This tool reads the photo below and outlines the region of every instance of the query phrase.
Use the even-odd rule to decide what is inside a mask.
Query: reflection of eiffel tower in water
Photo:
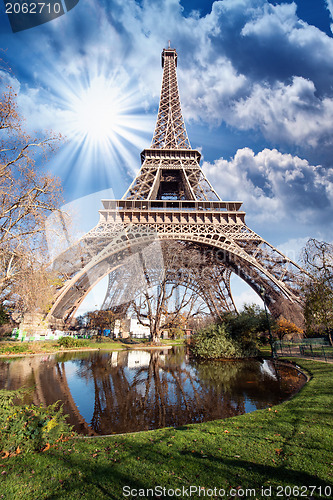
[[[162,251],[169,244],[179,244],[179,252],[190,251],[192,265],[182,262],[167,270],[170,283],[179,279],[197,293],[206,303],[214,315],[235,309],[230,287],[230,276],[235,272],[259,294],[265,289],[265,300],[273,316],[283,316],[298,323],[303,322],[296,277],[302,270],[293,262],[251,230],[245,223],[245,212],[240,210],[242,203],[235,201],[222,201],[202,172],[199,164],[201,154],[191,148],[181,111],[176,74],[177,54],[175,49],[167,48],[162,53],[163,80],[157,122],[151,146],[141,153],[142,166],[137,176],[121,200],[104,200],[98,225],[83,238],[78,246],[62,256],[61,265],[66,268],[71,277],[59,293],[51,312],[54,318],[65,319],[73,315],[91,288],[103,277],[109,274],[109,285],[103,308],[110,308],[128,302],[133,296],[129,292],[133,287],[131,268],[137,269],[146,248],[162,241]],[[151,264],[149,254],[145,265],[157,269],[159,264]],[[140,283],[135,288],[140,291]]]

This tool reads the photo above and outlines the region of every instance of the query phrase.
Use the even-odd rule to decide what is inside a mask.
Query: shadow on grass
[[[169,489],[188,487],[192,485],[202,486],[206,488],[224,488],[227,492],[231,488],[254,488],[259,496],[262,486],[272,485],[274,489],[277,485],[302,486],[319,486],[323,488],[328,485],[315,476],[301,471],[288,469],[282,465],[275,466],[267,464],[260,464],[245,460],[226,457],[219,457],[215,452],[203,455],[198,451],[181,450],[172,452],[157,450],[153,444],[133,444],[125,459],[114,462],[114,454],[108,457],[105,451],[98,456],[95,463],[90,455],[85,458],[76,454],[66,458],[66,467],[73,472],[80,470],[81,479],[77,480],[74,476],[63,482],[56,492],[44,497],[48,499],[102,498],[123,499],[123,486],[137,490],[145,490],[159,486]],[[311,498],[321,498],[315,494]],[[149,498],[159,498],[150,494]],[[145,494],[140,497],[148,498]]]

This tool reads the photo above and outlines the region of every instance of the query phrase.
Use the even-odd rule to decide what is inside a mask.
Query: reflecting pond
[[[68,353],[0,360],[0,388],[16,389],[22,386],[35,387],[26,401],[47,405],[59,400],[64,403],[64,410],[75,430],[83,434],[96,435],[130,432],[218,419],[241,414],[273,405],[285,400],[300,389],[305,382],[305,377],[291,366],[266,360],[250,360],[197,362],[189,358],[184,349],[179,347],[170,349],[134,350],[115,352],[92,351]]]

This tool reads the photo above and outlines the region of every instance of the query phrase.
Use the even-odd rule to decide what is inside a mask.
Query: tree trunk
[[[160,331],[156,328],[156,324],[155,324],[152,333],[151,331],[152,342],[157,345],[159,345],[161,344],[160,337]]]

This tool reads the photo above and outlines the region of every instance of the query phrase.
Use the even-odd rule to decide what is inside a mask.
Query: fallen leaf
[[[43,452],[47,451],[50,447],[50,443],[47,443],[42,450],[42,452]]]

